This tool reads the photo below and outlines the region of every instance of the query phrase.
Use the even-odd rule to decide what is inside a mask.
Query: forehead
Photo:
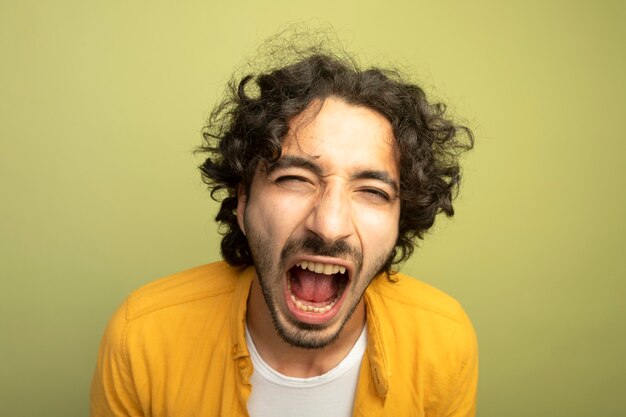
[[[289,124],[289,131],[283,142],[283,155],[294,155],[303,156],[313,159],[324,168],[369,169],[384,170],[396,178],[399,178],[398,158],[396,144],[391,124],[383,115],[367,107],[350,104],[336,97],[329,97],[323,101],[319,100],[313,101],[305,111],[291,120]]]

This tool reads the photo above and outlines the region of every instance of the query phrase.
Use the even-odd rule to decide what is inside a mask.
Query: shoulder
[[[393,386],[403,388],[389,390],[394,399],[392,403],[409,404],[424,394],[424,404],[415,404],[426,409],[448,410],[445,415],[473,415],[478,373],[478,349],[476,335],[470,320],[457,300],[431,285],[402,274],[398,274],[390,280],[384,275],[377,277],[366,292],[368,313],[367,319],[374,346],[379,349],[372,349],[382,360],[389,374],[393,376]]]
[[[430,316],[465,325],[468,321],[467,315],[457,300],[444,292],[424,282],[401,273],[397,273],[391,280],[384,275],[379,276],[370,286],[371,299],[383,301],[386,307],[404,311],[418,313],[422,316]]]
[[[410,350],[419,346],[422,351],[435,352],[439,355],[445,351],[453,355],[464,356],[476,350],[476,335],[472,324],[463,308],[457,300],[440,290],[426,283],[402,274],[397,274],[390,280],[384,275],[377,277],[366,293],[368,312],[368,320],[372,320],[383,338],[392,340]]]
[[[442,397],[450,396],[455,384],[447,383],[457,381],[461,372],[470,372],[473,376],[477,371],[477,339],[472,323],[458,301],[442,291],[426,283],[402,274],[397,274],[390,280],[384,275],[378,277],[370,286],[366,294],[368,326],[377,337],[387,359],[397,378],[407,384],[425,384],[429,381],[443,381],[440,387]],[[415,369],[421,369],[420,377],[416,377]]]
[[[242,275],[244,268],[233,267],[221,261],[204,265],[187,270],[159,279],[141,287],[129,295],[125,303],[125,313],[127,321],[132,321],[150,313],[200,301],[206,299],[225,296],[233,293],[238,278]]]
[[[190,387],[197,383],[193,378],[204,378],[205,373],[191,373],[188,364],[201,364],[198,369],[210,369],[220,375],[225,365],[214,365],[209,362],[216,357],[226,357],[230,351],[231,345],[229,337],[230,312],[237,306],[234,301],[245,303],[237,291],[245,286],[254,270],[230,267],[222,261],[187,270],[152,282],[132,292],[110,320],[101,342],[92,392],[92,408],[106,410],[110,403],[116,408],[129,410],[124,415],[140,415],[135,409],[140,404],[156,404],[163,409],[165,400],[178,397],[179,385],[184,382]],[[110,410],[105,415],[112,415]]]
[[[236,287],[244,278],[246,269],[232,267],[222,261],[194,268],[153,281],[131,293],[109,321],[103,340],[103,347],[117,351],[125,355],[131,350],[144,350],[146,340],[159,340],[159,344],[153,344],[150,348],[151,352],[170,347],[170,351],[175,352],[186,346],[191,346],[195,341],[184,344],[182,338],[186,335],[191,336],[206,333],[207,326],[213,329],[223,329],[228,319],[228,313],[232,307]],[[218,332],[214,330],[215,337],[219,337]]]

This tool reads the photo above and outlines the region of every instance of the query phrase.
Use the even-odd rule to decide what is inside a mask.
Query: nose
[[[338,185],[327,185],[323,190],[320,197],[312,208],[306,220],[306,226],[308,230],[316,235],[323,240],[325,244],[331,244],[340,240],[345,239],[354,233],[354,225],[352,215],[352,210],[349,197],[349,193],[345,188]]]

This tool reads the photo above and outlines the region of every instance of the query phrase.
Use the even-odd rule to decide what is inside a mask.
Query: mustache
[[[321,238],[315,235],[310,235],[301,239],[292,238],[288,240],[281,252],[281,258],[283,261],[293,254],[298,252],[302,252],[311,255],[334,257],[352,257],[358,265],[362,265],[362,253],[343,240],[336,241],[326,245]]]

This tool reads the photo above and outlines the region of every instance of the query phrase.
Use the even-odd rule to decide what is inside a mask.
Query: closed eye
[[[380,189],[374,188],[362,188],[357,190],[357,191],[362,193],[369,198],[376,199],[387,202],[392,200],[390,199],[392,199],[390,195],[386,192]]]
[[[301,176],[291,175],[284,175],[275,179],[276,184],[277,183],[296,182],[306,182],[310,183],[310,181],[306,178]]]
[[[286,191],[300,192],[304,192],[308,193],[315,189],[315,185],[312,180],[304,176],[298,175],[280,175],[273,181],[277,186]]]

